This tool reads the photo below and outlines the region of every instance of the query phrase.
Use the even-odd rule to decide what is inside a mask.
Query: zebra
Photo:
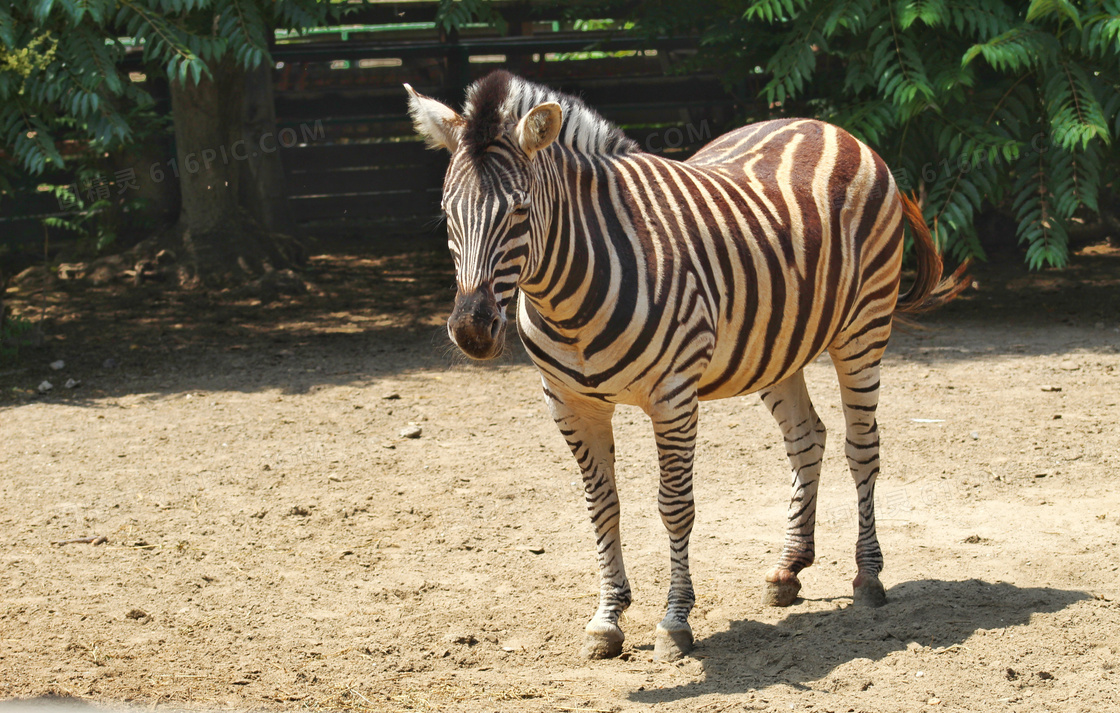
[[[826,350],[836,366],[846,425],[845,451],[859,499],[854,603],[878,607],[887,600],[879,575],[884,563],[876,535],[873,494],[880,464],[876,416],[881,362],[895,313],[919,313],[949,301],[967,286],[964,267],[942,281],[942,264],[917,204],[901,193],[882,159],[846,131],[816,120],[784,118],[751,124],[716,138],[683,163],[648,153],[580,100],[498,69],[468,87],[462,114],[408,86],[410,118],[429,146],[451,152],[441,201],[458,288],[447,328],[451,339],[466,356],[483,361],[502,353],[509,307],[516,294],[517,325],[524,347],[539,371],[547,406],[579,465],[597,546],[600,586],[597,610],[585,629],[583,656],[609,658],[623,651],[619,616],[632,600],[622,555],[612,427],[615,405],[636,405],[651,418],[659,457],[658,507],[670,544],[670,582],[665,616],[655,629],[655,658],[672,661],[690,652],[695,642],[688,618],[695,601],[689,566],[689,540],[695,516],[692,477],[699,401],[758,392],[780,428],[793,473],[785,546],[765,579],[764,603],[788,607],[800,592],[799,572],[813,563],[816,496],[826,431],[809,398],[802,369]],[[910,226],[916,249],[916,282],[899,297],[904,222]]]

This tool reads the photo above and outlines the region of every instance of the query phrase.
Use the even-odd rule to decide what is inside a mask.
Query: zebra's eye
[[[511,214],[519,217],[528,215],[530,206],[528,201],[517,201],[519,202],[514,202],[510,210]]]

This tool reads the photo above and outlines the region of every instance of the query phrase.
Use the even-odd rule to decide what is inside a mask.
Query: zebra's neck
[[[543,201],[546,208],[547,225],[530,238],[529,263],[519,288],[543,319],[562,331],[582,328],[620,295],[613,294],[622,284],[634,295],[645,295],[647,276],[640,267],[645,261],[639,242],[632,238],[633,226],[624,198],[619,193],[618,171],[630,159],[625,155],[590,155],[564,147],[554,147],[539,158],[536,202]],[[615,272],[622,276],[621,281],[610,279]]]

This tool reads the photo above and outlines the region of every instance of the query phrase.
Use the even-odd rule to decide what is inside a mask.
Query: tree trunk
[[[204,78],[198,84],[171,82],[171,94],[176,143],[177,166],[173,169],[179,176],[182,193],[182,219],[189,230],[200,235],[217,232],[238,221],[237,171],[231,170],[229,155],[233,145],[241,136],[241,104],[244,81],[241,72],[227,60],[212,67],[213,79]]]
[[[199,83],[171,81],[171,95],[176,143],[176,164],[169,169],[179,176],[182,202],[178,231],[181,235],[180,282],[188,286],[204,285],[218,287],[247,282],[263,274],[288,267],[299,258],[298,246],[292,240],[270,234],[253,220],[251,214],[242,209],[242,181],[251,182],[257,178],[242,167],[260,147],[245,140],[244,115],[245,72],[230,59],[211,65],[212,79],[203,78]],[[264,170],[257,175],[267,177],[268,171]]]
[[[262,62],[260,66],[246,73],[243,106],[243,124],[244,140],[250,149],[247,158],[239,163],[240,203],[259,225],[270,232],[286,230],[291,223],[284,184],[284,174],[278,147],[271,64]],[[262,150],[265,146],[273,150]]]

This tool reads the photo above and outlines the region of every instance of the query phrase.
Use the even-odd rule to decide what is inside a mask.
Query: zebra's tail
[[[918,203],[900,192],[904,215],[913,235],[917,262],[916,279],[908,290],[900,296],[895,309],[896,313],[916,314],[932,310],[951,301],[971,284],[972,280],[966,273],[972,261],[967,259],[949,276],[942,279],[943,264]]]

